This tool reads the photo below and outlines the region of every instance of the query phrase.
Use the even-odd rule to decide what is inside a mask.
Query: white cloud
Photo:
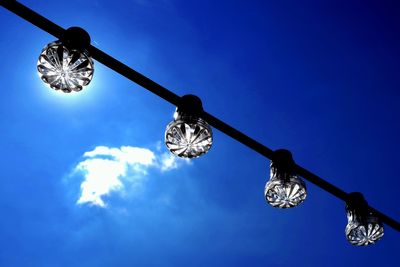
[[[179,158],[175,156],[171,153],[165,153],[161,154],[159,159],[160,163],[160,167],[159,165],[161,171],[169,171],[177,168],[182,164],[180,163],[187,162],[185,163],[190,164],[193,162],[189,159],[185,159]]]
[[[76,204],[82,204],[86,203],[102,207],[106,207],[103,197],[113,192],[122,192],[128,183],[141,183],[147,174],[148,169],[152,167],[158,169],[162,172],[170,171],[179,167],[182,162],[188,162],[190,161],[180,159],[169,153],[164,153],[157,155],[149,149],[145,148],[127,146],[123,146],[119,148],[115,148],[103,146],[99,146],[91,151],[85,152],[83,156],[85,159],[76,166],[75,170],[82,174],[84,179],[80,186],[81,190],[81,194]]]
[[[120,147],[122,148],[111,148],[104,146],[98,146],[92,151],[87,152],[83,155],[86,157],[107,156],[112,156],[115,160],[129,164],[138,164],[146,166],[152,165],[155,159],[155,155],[151,150],[144,148],[125,146]]]
[[[170,170],[175,169],[178,167],[177,158],[171,154],[165,153],[161,155],[161,160],[160,158],[161,164],[161,171],[166,171]]]

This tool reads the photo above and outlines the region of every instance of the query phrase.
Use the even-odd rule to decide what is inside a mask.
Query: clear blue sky
[[[0,267],[38,267],[211,266],[221,267],[228,266],[397,266],[400,248],[400,234],[386,226],[384,238],[373,247],[354,247],[347,243],[343,232],[347,221],[342,202],[309,183],[307,200],[300,206],[290,210],[277,210],[267,205],[263,196],[264,186],[269,177],[269,161],[215,130],[212,150],[203,157],[189,162],[172,160],[162,142],[165,127],[172,118],[174,107],[96,62],[93,82],[80,93],[68,95],[55,92],[44,86],[37,75],[36,62],[42,47],[55,39],[0,7],[0,95],[0,145],[2,152],[0,198]],[[194,93],[200,96],[207,110],[273,149],[286,148],[292,150],[296,161],[345,190],[363,192],[370,204],[400,220],[399,200],[400,184],[398,167],[400,100],[400,7],[397,1],[185,1],[181,0],[49,1],[24,0],[23,3],[64,27],[81,26],[89,32],[95,45],[178,94]]]

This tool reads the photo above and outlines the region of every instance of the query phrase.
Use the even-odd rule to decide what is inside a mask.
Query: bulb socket
[[[272,171],[277,174],[278,177],[281,177],[286,180],[287,179],[294,174],[294,169],[295,163],[293,159],[292,155],[290,151],[285,149],[278,149],[273,152],[273,155],[271,161],[271,166],[270,166]]]
[[[187,116],[191,116],[198,117],[204,112],[201,99],[195,95],[189,94],[181,97],[179,102],[177,108],[176,112],[179,114],[183,114]]]
[[[353,193],[349,193],[346,202],[346,212],[353,214],[353,215],[358,221],[362,222],[366,222],[367,218],[370,218],[372,214],[370,210],[369,211],[369,206],[362,193],[358,192],[351,192]]]
[[[79,27],[69,27],[65,32],[64,36],[59,40],[63,42],[63,43],[68,49],[79,50],[77,51],[83,52],[87,51],[90,45],[91,41],[90,35],[83,29]]]

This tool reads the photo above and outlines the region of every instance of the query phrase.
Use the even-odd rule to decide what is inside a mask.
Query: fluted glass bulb
[[[346,238],[352,245],[361,246],[366,246],[374,243],[381,239],[384,234],[384,230],[383,225],[376,216],[375,216],[370,212],[364,212],[364,214],[358,210],[347,207],[346,209],[348,221],[348,223],[345,229]]]
[[[270,176],[270,180],[266,184],[264,193],[266,199],[268,203],[274,207],[281,208],[291,208],[296,206],[302,203],[305,199],[307,195],[306,188],[305,184],[301,178],[295,174],[278,169],[271,161]]]
[[[174,116],[175,120],[168,124],[165,134],[165,142],[168,149],[174,154],[183,158],[193,158],[198,157],[208,152],[212,144],[212,131],[210,126],[202,119],[198,117],[189,115],[182,112],[177,111]]]
[[[77,92],[82,90],[84,86],[89,84],[93,76],[94,68],[94,64],[91,58],[86,54],[88,53],[72,49],[68,49],[61,41],[55,41],[44,47],[38,59],[37,66],[40,78],[53,89],[63,91],[61,92],[69,93],[73,91]]]

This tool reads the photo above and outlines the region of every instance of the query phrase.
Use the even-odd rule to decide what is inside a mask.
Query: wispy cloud
[[[162,154],[161,154],[159,158],[159,167],[161,171],[169,171],[175,169],[176,169],[180,166],[182,162],[187,162],[185,163],[190,164],[193,162],[189,159],[184,159],[178,158],[172,154],[167,152]]]
[[[144,148],[128,146],[124,146],[117,148],[102,146],[97,146],[94,150],[83,153],[84,160],[77,164],[75,171],[83,175],[83,180],[80,186],[81,192],[77,204],[85,204],[85,203],[102,207],[106,207],[103,197],[113,193],[122,192],[128,184],[141,184],[148,173],[149,168],[154,168],[164,172],[176,169],[184,162],[189,162],[178,158],[169,153],[165,153],[157,154],[148,148]]]

